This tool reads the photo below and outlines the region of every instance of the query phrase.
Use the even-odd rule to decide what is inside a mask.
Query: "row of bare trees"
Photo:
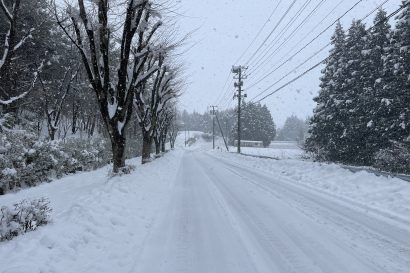
[[[163,3],[156,3],[150,0],[96,0],[92,1],[76,0],[69,3],[52,2],[47,4],[49,14],[53,16],[53,33],[59,33],[57,45],[52,49],[47,49],[41,62],[36,62],[32,82],[32,89],[23,90],[17,95],[11,96],[8,92],[10,88],[1,90],[1,101],[3,113],[7,112],[6,106],[12,103],[20,105],[29,99],[38,100],[42,112],[41,116],[46,124],[49,140],[55,139],[56,131],[64,127],[63,121],[67,121],[71,125],[64,128],[64,135],[70,130],[75,134],[79,127],[85,126],[92,136],[96,126],[104,130],[110,139],[113,157],[113,171],[118,173],[125,165],[126,140],[129,132],[130,121],[134,119],[139,126],[142,139],[142,164],[151,160],[151,150],[154,143],[156,155],[165,151],[165,142],[169,140],[172,148],[177,134],[176,113],[176,101],[184,85],[182,78],[181,65],[176,63],[176,50],[186,38],[178,39],[162,19],[161,14]],[[12,56],[19,46],[33,37],[30,31],[27,35],[15,35],[19,31],[18,14],[20,3],[30,0],[0,0],[2,9],[8,20],[9,29],[6,33],[0,69],[13,66]],[[0,76],[2,81],[9,79],[8,73],[2,72]],[[89,101],[89,107],[80,107]],[[21,36],[17,43],[16,36]]]

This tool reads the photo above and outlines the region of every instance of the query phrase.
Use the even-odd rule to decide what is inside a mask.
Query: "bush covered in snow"
[[[14,237],[29,231],[35,230],[39,226],[47,224],[49,220],[51,209],[49,206],[49,201],[44,198],[36,199],[31,201],[25,200],[15,204],[12,207],[2,206],[0,210],[0,241],[10,240]]]
[[[383,149],[378,152],[375,157],[375,167],[376,167],[382,170],[397,173],[401,173],[410,174],[410,143],[406,142],[405,143],[393,142],[389,148]]]
[[[34,186],[40,183],[49,181],[54,177],[60,177],[65,174],[72,173],[78,171],[95,169],[109,163],[111,158],[110,153],[110,149],[105,141],[101,139],[87,140],[73,139],[66,142],[58,141],[44,141],[38,140],[36,136],[25,131],[11,131],[5,130],[0,136],[0,194],[23,187],[29,187]]]

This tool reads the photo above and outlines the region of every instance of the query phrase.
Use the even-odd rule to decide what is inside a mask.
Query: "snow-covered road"
[[[43,197],[49,198],[53,209],[52,222],[34,231],[17,237],[10,241],[0,243],[0,273],[67,273],[76,272],[99,273],[250,273],[254,272],[265,273],[406,273],[410,272],[410,184],[394,178],[377,177],[366,172],[352,173],[334,164],[322,164],[298,159],[268,160],[209,150],[210,144],[199,140],[195,145],[185,148],[181,147],[148,164],[141,166],[136,159],[129,161],[137,167],[131,174],[112,178],[107,176],[109,167],[90,172],[79,173],[39,186],[0,196],[0,207],[22,200]]]
[[[384,213],[379,213],[351,202],[313,191],[309,189],[248,167],[245,160],[240,164],[200,151],[187,151],[183,156],[173,191],[170,199],[159,216],[136,262],[135,272],[141,273],[180,272],[219,272],[224,273],[255,272],[342,273],[351,272],[363,273],[410,272],[410,240],[409,223],[402,219],[391,219]]]

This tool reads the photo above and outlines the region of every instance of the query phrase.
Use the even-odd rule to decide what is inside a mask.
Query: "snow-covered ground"
[[[303,157],[304,152],[296,143],[290,142],[282,142],[276,141],[278,142],[272,142],[270,146],[266,148],[242,147],[241,148],[241,152],[244,154],[259,156],[263,156],[275,158],[280,159],[294,159]],[[236,152],[236,147],[232,147],[229,149],[233,152]]]
[[[103,272],[170,273],[183,272],[202,273],[215,272],[228,273],[253,272],[344,273],[348,272],[369,273],[409,272],[410,264],[410,183],[397,179],[376,176],[366,172],[353,173],[335,165],[322,164],[296,159],[273,160],[244,156],[212,149],[212,142],[207,142],[199,136],[194,144],[184,149],[184,134],[180,134],[177,143],[178,148],[153,162],[142,166],[133,159],[136,169],[132,174],[111,178],[107,177],[108,167],[93,172],[77,174],[43,185],[0,197],[0,205],[7,205],[25,198],[48,197],[54,210],[53,222],[34,231],[0,244],[0,272],[14,273],[29,272]]]
[[[179,150],[167,154],[163,157],[143,166],[139,165],[140,158],[131,160],[130,164],[137,165],[136,169],[132,174],[119,177],[108,178],[109,167],[91,172],[77,174],[33,188],[22,190],[16,193],[0,196],[0,205],[10,205],[25,198],[49,197],[53,209],[52,223],[7,242],[0,243],[0,273],[75,272],[133,272],[136,257],[143,247],[145,239],[153,226],[156,214],[163,209],[164,202],[170,195],[183,152]]]
[[[253,157],[246,157],[233,153],[229,154],[225,153],[213,152],[212,155],[220,159],[242,167],[258,171],[262,173],[268,174],[277,179],[301,186],[315,191],[325,193],[335,198],[352,201],[360,205],[369,210],[376,209],[380,212],[389,212],[389,217],[397,217],[410,221],[410,182],[405,181],[398,178],[379,176],[365,171],[361,171],[354,173],[336,164],[329,164],[297,159],[288,159],[276,160]]]

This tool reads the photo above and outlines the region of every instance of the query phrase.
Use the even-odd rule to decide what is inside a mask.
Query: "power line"
[[[293,0],[293,1],[289,6],[285,12],[275,26],[265,39],[263,41],[257,49],[251,56],[246,63],[246,64],[250,64],[249,63],[252,59],[258,52],[263,46],[266,42],[271,36],[283,20],[292,8],[296,2],[296,0]]]
[[[226,86],[228,87],[223,90],[223,95],[219,101],[218,101],[217,105],[218,105],[230,98],[230,92],[232,91],[230,87],[234,86],[233,85],[233,78],[230,79],[232,80],[230,80],[228,85]]]
[[[280,0],[262,27],[254,38],[253,40],[246,49],[241,55],[238,59],[239,61],[247,51],[256,40],[275,12],[282,1]],[[288,8],[282,17],[277,23],[274,28],[269,35],[265,39],[260,46],[254,53],[248,61],[250,61],[252,57],[252,56],[256,55],[258,51],[270,37],[280,24],[288,13],[295,3],[297,1],[294,1]],[[304,4],[297,12],[293,17],[277,36],[274,40],[276,40],[279,35],[288,29],[289,24],[294,22],[295,20],[312,0],[307,0]],[[219,101],[227,95],[225,94],[229,94],[229,89],[224,92],[226,93],[217,101]]]
[[[259,55],[254,61],[254,65],[252,66],[256,66],[269,52],[275,45],[277,40],[281,38],[283,34],[287,32],[287,31],[297,20],[302,13],[310,3],[313,0],[309,0],[304,2],[304,3],[288,22],[282,29],[274,38],[270,43],[270,45],[266,48],[261,51]],[[251,66],[251,63],[247,64]]]
[[[259,30],[251,42],[241,55],[239,57],[236,61],[235,63],[238,63],[250,48],[259,36],[263,30],[266,26],[269,21],[270,23],[270,21],[272,17],[276,11],[279,5],[281,4],[282,0],[280,0],[275,7],[268,18],[264,23],[263,25]]]
[[[283,55],[283,56],[279,61],[279,62],[283,60],[285,58],[300,44],[309,36],[313,33],[313,31],[317,29],[318,25],[319,26],[340,6],[345,0],[341,0],[327,15],[323,17],[321,21],[318,22],[310,31],[306,33],[306,35],[297,42],[295,44],[287,53]]]
[[[222,90],[219,95],[216,101],[216,102],[220,101],[223,97],[224,91],[229,80],[230,78],[231,80],[230,73],[229,71],[228,76],[226,79],[222,88]]]
[[[269,76],[297,55],[321,36],[322,35],[335,24],[341,19],[345,16],[359,4],[364,0],[359,0],[339,17],[330,25],[323,30],[309,42],[306,44],[295,53],[283,62],[277,67],[273,70],[268,73],[261,78],[259,79],[249,87],[247,88],[249,89],[256,85]]]
[[[282,48],[284,44],[289,41],[300,28],[311,18],[320,7],[326,0],[321,0],[314,8],[290,34],[284,39],[280,45],[276,47],[276,48],[268,57],[264,58],[268,52],[267,50],[266,54],[256,63],[255,64],[256,69],[249,71],[251,72],[248,73],[253,74],[257,71],[272,58],[275,56],[275,53],[279,52]],[[273,43],[269,50],[273,48],[274,44]],[[259,67],[256,66],[260,65],[259,66]]]
[[[256,103],[257,103],[265,99],[270,96],[294,82],[308,73],[323,63],[324,60],[321,61],[308,69],[301,74],[296,77],[270,93],[266,95],[260,99],[255,102]],[[268,90],[274,85],[272,85],[265,90]],[[251,102],[253,100],[252,98]]]
[[[327,56],[326,58],[322,60],[318,63],[306,70],[302,73],[296,77],[292,79],[286,83],[260,99],[254,102],[255,103],[261,102],[263,100],[281,90],[292,83],[299,79],[325,62],[328,58]],[[397,14],[407,6],[410,5],[410,1],[393,12],[383,20],[378,22],[371,27],[366,30],[368,31],[372,30],[375,27],[389,20],[389,19]],[[275,85],[271,85],[259,94],[253,98],[252,97],[251,102],[257,97],[265,92]],[[295,71],[290,71],[285,77],[290,74],[294,72]]]
[[[280,68],[299,53],[310,44],[314,41],[312,40],[306,45],[297,52],[287,59],[273,70],[266,75],[259,79],[248,87],[249,90],[272,74]],[[281,78],[271,85],[268,89],[275,85],[299,68],[321,52],[328,47],[332,43],[328,43],[303,62],[290,72]],[[342,18],[362,1],[358,1],[348,10],[341,16],[338,18],[329,26],[313,39],[316,39]],[[368,17],[378,9],[390,0],[386,0],[380,4],[374,9],[365,16],[360,20],[364,20]],[[325,17],[327,17],[344,1],[342,0],[328,13]],[[266,89],[260,93],[251,100],[256,98],[266,92]],[[315,27],[321,24],[326,18],[323,18]],[[300,40],[302,41],[308,36],[306,35],[306,36]],[[285,56],[289,54],[289,51]],[[291,50],[295,48],[294,46]]]

